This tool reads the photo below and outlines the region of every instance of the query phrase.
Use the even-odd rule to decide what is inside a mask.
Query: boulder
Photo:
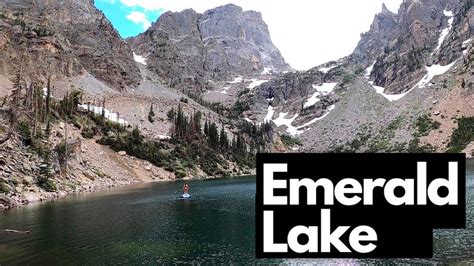
[[[41,201],[41,197],[33,193],[27,192],[23,194],[24,198],[28,201],[27,202],[31,203],[32,202],[37,202]]]
[[[32,170],[32,168],[30,164],[30,163],[27,162],[23,162],[23,170],[28,171],[28,172]]]

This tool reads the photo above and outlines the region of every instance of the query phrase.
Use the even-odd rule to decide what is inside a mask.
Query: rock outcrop
[[[51,74],[59,78],[69,77],[83,74],[87,72],[116,89],[121,90],[138,85],[141,79],[139,70],[134,61],[132,52],[129,46],[124,42],[103,13],[96,9],[92,0],[50,0],[46,1],[32,0],[6,0],[0,2],[0,74],[14,74],[20,66],[23,74],[44,80],[47,75]]]
[[[425,66],[430,66],[434,64],[447,65],[461,56],[461,43],[472,35],[470,28],[469,15],[472,11],[472,1],[453,0],[449,1],[437,1],[406,0],[401,4],[398,14],[393,14],[384,7],[382,12],[376,16],[370,30],[363,35],[356,49],[350,57],[351,61],[366,67],[374,64],[371,77],[376,85],[386,88],[386,93],[392,94],[403,93],[414,87],[417,83],[427,72]]]
[[[259,12],[251,11],[243,11],[240,7],[230,4],[204,12],[200,14],[190,9],[175,13],[169,12],[162,15],[156,23],[144,33],[136,37],[127,40],[132,46],[135,52],[147,58],[148,67],[153,70],[169,84],[174,87],[182,87],[191,86],[197,88],[204,88],[209,79],[220,80],[239,75],[250,75],[263,72],[264,70],[278,72],[289,70],[291,68],[285,62],[278,49],[273,45],[268,28]]]
[[[369,31],[361,34],[361,39],[350,57],[351,61],[356,64],[369,65],[375,61],[380,53],[384,51],[384,47],[388,46],[390,40],[396,32],[398,25],[398,18],[397,14],[393,13],[386,8],[385,4],[383,4],[382,12],[376,15]]]

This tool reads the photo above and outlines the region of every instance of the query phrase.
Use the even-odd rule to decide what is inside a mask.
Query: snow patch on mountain
[[[387,100],[391,102],[400,100],[402,98],[406,95],[407,95],[409,91],[406,92],[401,94],[388,94],[384,93],[385,89],[384,87],[377,86],[372,83],[374,82],[369,82],[378,94],[380,94],[386,98]]]
[[[303,107],[303,108],[307,108],[313,106],[318,102],[320,101],[320,96],[324,96],[329,94],[334,91],[334,90],[338,83],[322,83],[324,84],[318,86],[313,84],[313,88],[317,90],[305,103]]]
[[[455,61],[450,64],[445,66],[438,65],[434,65],[430,66],[431,67],[426,66],[427,74],[414,86],[417,87],[423,88],[425,87],[429,84],[434,77],[440,75],[444,74],[452,68],[452,66],[457,62]]]
[[[268,112],[263,122],[272,122],[278,127],[283,126],[287,126],[286,132],[292,136],[296,136],[303,133],[303,129],[325,118],[335,107],[335,105],[331,105],[333,106],[328,107],[325,114],[310,121],[300,126],[293,126],[293,122],[299,117],[299,114],[295,114],[292,118],[287,118],[288,112],[280,112],[277,118],[273,120],[272,118],[275,112],[272,106],[268,106]]]
[[[170,136],[164,135],[157,135],[158,139],[161,140],[169,140],[172,138]]]
[[[97,106],[85,104],[81,104],[77,106],[82,109],[87,111],[92,112],[98,115],[102,115],[102,113],[104,113],[104,117],[110,121],[115,122],[121,124],[128,124],[124,119],[120,118],[118,113],[115,113],[105,108]]]
[[[135,62],[145,65],[147,65],[146,60],[146,58],[142,56],[135,54],[134,52],[133,55]]]
[[[427,66],[425,67],[428,73],[412,88],[409,90],[403,93],[399,94],[388,94],[384,93],[385,89],[385,88],[378,86],[374,85],[373,82],[369,82],[375,90],[378,93],[382,95],[388,100],[391,102],[399,100],[405,96],[414,89],[418,87],[419,88],[425,88],[425,87],[430,85],[431,80],[436,76],[442,75],[444,74],[451,69],[456,62],[457,61],[455,61],[450,64],[445,66],[437,65],[433,65],[429,67]]]
[[[333,65],[335,66],[326,67],[322,67],[318,69],[319,71],[325,74],[326,74],[331,70],[337,67],[339,65]]]
[[[454,15],[453,12],[453,11],[444,10],[443,13],[446,17],[452,17]]]
[[[469,49],[467,49],[469,44],[471,43],[472,39],[472,38],[467,39],[469,40],[463,41],[462,46],[463,51],[463,55],[466,56],[468,55]]]
[[[229,84],[233,84],[242,83],[243,81],[243,77],[241,76],[234,78],[234,80],[229,82]]]
[[[262,73],[260,74],[265,75],[271,74],[272,68],[268,67],[264,67],[264,69]]]
[[[219,93],[226,94],[227,94],[227,89],[228,91],[229,87],[224,87],[222,91]]]
[[[446,17],[449,17],[448,23],[448,27],[442,30],[440,34],[440,36],[438,40],[438,44],[436,48],[435,47],[435,52],[439,50],[444,42],[447,36],[450,32],[452,29],[452,25],[454,21],[453,11],[444,10],[443,12]]]
[[[247,88],[250,89],[255,89],[253,88],[257,87],[266,82],[268,82],[268,80],[264,80],[252,79],[251,82]]]
[[[300,115],[296,114],[291,118],[284,118],[289,114],[287,113],[282,113],[284,112],[280,113],[278,118],[274,120],[273,121],[277,127],[283,126],[283,125],[287,127],[287,132],[292,135],[294,136],[299,134],[302,132],[299,132],[297,127],[296,127],[291,124],[295,121],[294,120]]]
[[[264,123],[266,123],[272,121],[274,113],[275,112],[272,106],[269,106],[268,109],[267,114],[264,119]]]
[[[374,63],[365,70],[365,76],[368,80],[370,78],[371,74],[376,63],[376,61],[374,61]]]
[[[326,112],[323,116],[316,118],[306,123],[301,126],[300,126],[296,129],[302,129],[307,127],[311,125],[320,120],[324,119],[324,118],[337,106],[333,105],[329,107],[328,108]]]

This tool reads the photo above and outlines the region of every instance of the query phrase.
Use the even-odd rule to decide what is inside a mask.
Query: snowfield
[[[374,85],[373,83],[375,83],[373,81],[369,81],[369,84],[372,85],[372,86],[378,94],[380,94],[386,98],[387,100],[391,102],[399,100],[405,96],[409,91],[406,92],[401,94],[388,94],[384,93],[385,89],[384,87]],[[374,63],[365,70],[365,78],[370,79],[373,69],[376,63],[376,61],[374,61]]]
[[[79,105],[78,107],[83,109],[94,113],[98,115],[102,115],[102,110],[104,110],[105,118],[109,120],[110,121],[115,122],[121,124],[128,124],[124,119],[120,118],[118,113],[114,113],[107,109],[103,109],[102,107],[95,106],[93,105],[81,104],[83,105]]]
[[[294,120],[300,115],[296,114],[291,118],[284,118],[289,114],[287,113],[280,113],[278,118],[274,120],[273,121],[277,127],[279,127],[285,125],[287,128],[287,132],[292,135],[294,136],[300,133],[298,130],[298,128],[293,126],[292,124],[294,121]]]
[[[374,63],[365,70],[365,76],[368,80],[370,78],[371,74],[376,63],[376,61],[374,61]]]
[[[400,94],[388,94],[384,93],[385,89],[384,87],[380,87],[380,86],[373,85],[373,82],[369,82],[375,90],[378,93],[385,97],[385,98],[391,102],[401,100],[399,99],[403,98],[407,93],[412,90],[410,90],[404,93]]]
[[[161,140],[169,140],[172,138],[170,136],[162,135],[157,135],[158,139]]]
[[[469,51],[467,48],[467,46],[471,43],[472,39],[473,38],[469,38],[469,39],[463,42],[462,44],[463,48],[465,48],[463,52],[463,53],[466,57]]]
[[[134,53],[133,54],[133,55],[135,62],[145,65],[147,65],[146,60],[147,59],[142,56],[138,55]]]
[[[335,66],[326,67],[322,67],[318,69],[319,71],[325,74],[326,74],[331,70],[337,67],[339,65],[333,65]]]
[[[234,80],[229,82],[229,84],[235,84],[243,82],[243,77],[242,76],[234,78]]]
[[[444,10],[443,13],[446,17],[452,17],[454,15],[452,11]]]
[[[229,87],[224,87],[222,91],[219,93],[226,94],[227,94],[227,89],[228,91]]]
[[[326,112],[323,116],[316,118],[306,123],[301,126],[298,127],[298,129],[302,129],[307,127],[311,125],[320,120],[324,119],[324,118],[337,106],[333,105],[329,107],[328,108]],[[302,132],[301,130],[300,132]]]
[[[436,76],[444,74],[457,62],[455,61],[450,64],[445,66],[437,65],[433,65],[430,67],[425,67],[428,72],[415,86],[416,87],[417,86],[421,88],[423,88],[430,83],[432,79]]]
[[[425,87],[430,85],[431,80],[436,76],[442,75],[444,74],[451,69],[456,62],[457,61],[455,61],[450,64],[445,66],[437,65],[433,65],[429,67],[427,66],[425,67],[428,73],[412,88],[409,90],[401,94],[384,94],[385,88],[378,86],[374,85],[373,82],[369,82],[375,90],[378,93],[382,95],[388,100],[391,102],[399,100],[405,96],[414,89],[418,87],[419,88],[425,88]]]
[[[273,116],[275,111],[274,110],[272,106],[270,106],[269,105],[267,114],[264,119],[264,123],[266,123],[272,121]]]
[[[303,108],[307,108],[313,106],[318,102],[320,101],[320,96],[324,96],[329,94],[333,92],[338,83],[323,83],[323,84],[319,86],[312,84],[313,88],[317,90],[305,103],[303,107]]]
[[[271,72],[273,69],[269,67],[264,67],[264,69],[262,73],[260,74],[265,75],[271,74]]]
[[[269,106],[267,115],[266,116],[264,120],[264,122],[268,122],[272,121],[277,127],[284,126],[288,127],[287,128],[286,132],[292,136],[296,136],[303,133],[303,129],[304,129],[320,120],[324,119],[335,107],[335,105],[329,106],[325,114],[320,117],[314,119],[300,126],[294,126],[292,125],[294,121],[298,118],[299,114],[295,114],[292,118],[287,118],[285,117],[289,114],[284,112],[279,113],[278,117],[274,120],[272,120],[272,118],[275,112],[272,106]]]
[[[444,10],[443,12],[445,16],[450,18],[448,21],[448,27],[442,30],[440,34],[440,36],[438,40],[438,44],[436,48],[435,47],[435,52],[439,50],[444,42],[447,36],[450,32],[452,29],[452,25],[454,21],[454,19],[453,12],[451,11]]]
[[[316,90],[322,94],[322,95],[326,95],[334,91],[334,90],[338,83],[324,83],[320,86],[312,84],[314,85],[312,85],[314,89],[318,89]]]
[[[257,87],[266,82],[268,82],[268,80],[262,80],[252,79],[251,82],[247,88],[250,89],[255,89],[253,88]]]

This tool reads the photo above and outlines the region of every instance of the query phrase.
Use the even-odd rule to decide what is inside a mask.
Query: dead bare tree
[[[46,101],[46,110],[45,114],[47,126],[46,127],[46,136],[49,137],[50,133],[50,111],[51,90],[51,75],[50,77],[49,75],[47,84]]]

